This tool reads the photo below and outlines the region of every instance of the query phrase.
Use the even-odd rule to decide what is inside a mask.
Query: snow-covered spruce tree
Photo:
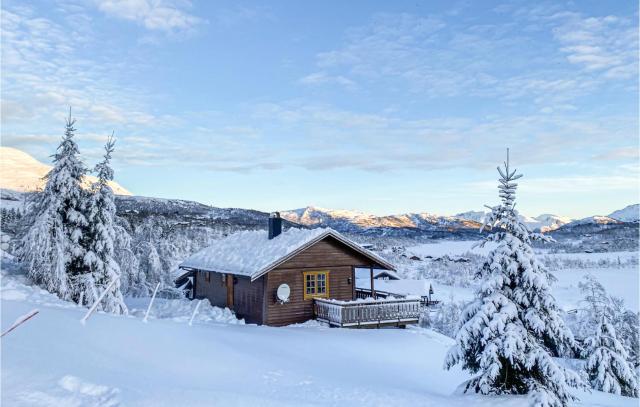
[[[628,356],[624,347],[617,338],[615,330],[608,320],[607,316],[603,315],[595,333],[585,340],[585,354],[588,358],[585,367],[590,383],[594,389],[619,395],[638,397],[638,379],[633,367],[628,361]]]
[[[114,229],[116,210],[113,191],[107,182],[113,180],[113,171],[110,165],[111,155],[114,150],[115,140],[110,136],[105,146],[105,154],[103,160],[94,168],[98,180],[92,185],[88,208],[88,226],[85,241],[87,250],[84,260],[91,273],[79,275],[76,287],[84,305],[92,305],[112,281],[116,280],[99,304],[97,309],[116,314],[127,314],[127,309],[122,296],[120,281],[120,269],[114,254],[114,242],[116,234]]]
[[[520,220],[514,204],[517,185],[514,181],[523,176],[510,169],[507,150],[507,160],[504,164],[504,169],[499,167],[499,195],[503,204],[492,207],[481,230],[488,226],[494,231],[481,243],[494,242],[499,244],[490,254],[476,276],[481,282],[475,298],[461,313],[455,345],[448,352],[445,362],[445,369],[461,363],[463,368],[478,374],[465,384],[465,392],[476,392],[482,394],[532,394],[535,406],[564,406],[574,398],[567,387],[583,386],[578,375],[560,366],[554,361],[552,354],[574,348],[574,339],[561,318],[555,301],[550,292],[551,275],[535,258],[531,245],[531,240],[551,240],[539,234],[532,234]]]
[[[612,307],[614,316],[611,321],[616,331],[617,336],[625,348],[629,356],[628,361],[637,369],[640,365],[640,313],[625,309],[624,302],[621,298],[611,297]]]
[[[35,201],[30,212],[24,219],[26,229],[21,239],[18,256],[27,269],[29,278],[40,286],[64,299],[74,299],[74,291],[71,286],[71,276],[81,275],[87,271],[83,261],[85,251],[81,243],[87,222],[84,212],[86,196],[80,185],[86,169],[79,157],[78,147],[74,139],[75,123],[70,114],[67,120],[65,134],[53,157],[53,167],[46,176],[46,184],[43,191],[34,197]]]

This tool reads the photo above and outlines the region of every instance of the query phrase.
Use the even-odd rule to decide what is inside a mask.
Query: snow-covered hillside
[[[588,225],[596,224],[601,225],[616,224],[622,222],[616,219],[606,216],[601,216],[595,215],[597,216],[592,216],[580,219],[570,222],[567,226],[585,225],[590,224]]]
[[[553,231],[566,224],[572,221],[571,218],[550,214],[543,214],[536,217],[532,221],[528,223],[529,228],[533,230],[537,229],[543,232]]]
[[[633,204],[626,207],[622,209],[615,211],[608,215],[608,217],[621,221],[626,222],[636,222],[640,220],[640,204]]]
[[[455,406],[494,406],[515,407],[527,404],[526,396],[494,396],[462,395],[455,389],[470,376],[456,368],[446,372],[442,367],[444,355],[452,343],[451,339],[427,329],[420,328],[381,330],[330,329],[315,323],[282,328],[274,328],[230,323],[225,317],[196,320],[191,327],[188,322],[190,310],[176,309],[173,313],[186,312],[183,318],[150,319],[146,324],[139,313],[129,316],[116,316],[97,313],[84,325],[79,321],[87,310],[59,300],[47,293],[23,284],[18,277],[4,274],[1,283],[0,294],[3,330],[19,317],[37,308],[39,314],[3,338],[1,404],[9,406],[223,406]],[[576,391],[581,406],[636,406],[638,400],[594,391],[590,393]],[[138,298],[140,306],[147,302]]]
[[[550,214],[543,214],[536,217],[531,217],[520,214],[520,219],[532,230],[539,230],[543,232],[547,232],[555,230],[573,220],[571,218]],[[482,223],[486,214],[484,211],[470,211],[455,215],[455,217],[474,221]]]
[[[3,175],[0,178],[0,188],[24,192],[41,191],[45,184],[43,177],[50,171],[51,166],[40,162],[30,155],[18,149],[9,147],[0,147],[0,173]],[[122,195],[132,195],[129,191],[116,182],[110,181],[109,184],[112,188],[115,194]],[[96,181],[95,176],[87,176],[83,185],[85,187]]]

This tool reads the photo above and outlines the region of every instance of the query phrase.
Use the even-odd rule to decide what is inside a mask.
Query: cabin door
[[[227,291],[226,300],[226,306],[231,310],[233,310],[234,298],[234,276],[230,274],[226,274],[226,293]]]

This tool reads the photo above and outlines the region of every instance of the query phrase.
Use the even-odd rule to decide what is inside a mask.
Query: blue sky
[[[638,12],[636,2],[518,2],[428,1],[275,2],[152,0],[55,1],[37,2],[4,0],[2,6],[2,145],[17,147],[47,163],[61,136],[68,105],[74,107],[80,147],[87,164],[94,165],[106,136],[114,130],[118,140],[115,160],[116,180],[138,195],[197,200],[218,206],[278,210],[314,205],[384,214],[425,211],[449,215],[497,203],[496,168],[510,146],[512,161],[523,173],[518,206],[525,214],[553,213],[575,217],[606,213],[638,201]]]

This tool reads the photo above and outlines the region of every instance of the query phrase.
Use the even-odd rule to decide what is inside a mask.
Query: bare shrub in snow
[[[463,307],[462,303],[453,301],[452,297],[448,302],[444,302],[433,312],[429,312],[427,309],[428,318],[424,318],[424,323],[421,321],[422,326],[431,328],[435,331],[452,338],[455,336],[459,320]]]

